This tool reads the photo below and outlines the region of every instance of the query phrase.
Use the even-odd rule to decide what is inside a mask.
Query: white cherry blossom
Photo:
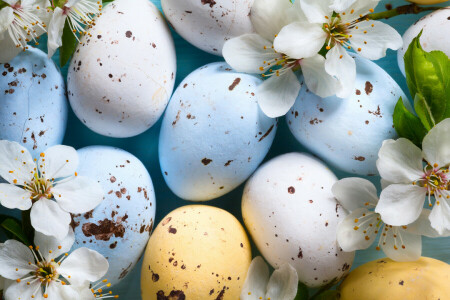
[[[360,178],[344,178],[333,185],[332,191],[337,200],[350,214],[338,225],[337,234],[337,239],[340,246],[344,251],[348,252],[359,250],[366,249],[372,245],[379,235],[379,240],[376,250],[382,250],[390,258],[396,261],[414,261],[420,258],[422,248],[421,235],[432,237],[437,237],[438,233],[432,228],[428,219],[430,210],[423,210],[418,220],[412,224],[405,226],[394,226],[386,224],[382,221],[380,214],[373,211],[379,201],[376,188],[370,181]]]
[[[420,215],[426,200],[432,211],[429,217],[432,226],[443,236],[450,236],[450,176],[449,172],[450,158],[450,119],[446,119],[431,129],[424,139],[422,145],[422,150],[406,139],[388,140],[383,143],[378,155],[377,167],[382,178],[391,184],[382,191],[376,211],[381,214],[384,221],[397,226],[412,224]]]
[[[259,256],[254,258],[249,268],[245,282],[240,295],[240,300],[258,300],[262,299],[279,300],[293,300],[296,296],[298,288],[298,275],[296,270],[288,264],[283,264],[279,269],[275,270],[269,279],[269,268],[262,257]]]
[[[87,212],[95,208],[103,199],[103,191],[100,184],[86,177],[80,176],[75,172],[78,166],[78,154],[74,148],[60,145],[52,147],[40,154],[39,160],[33,158],[26,148],[15,142],[0,140],[0,176],[9,183],[0,183],[0,204],[10,209],[30,210],[31,223],[35,230],[47,235],[53,236],[61,240],[66,236],[69,231],[71,219],[70,213],[78,214]]]

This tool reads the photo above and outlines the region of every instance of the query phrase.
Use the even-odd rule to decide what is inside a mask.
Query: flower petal
[[[439,204],[435,204],[429,216],[429,219],[433,228],[437,231],[440,236],[446,236],[450,235],[450,200],[445,197],[450,196],[450,192],[447,191],[443,193],[445,195],[444,199],[438,199]]]
[[[68,212],[78,214],[87,212],[95,208],[103,199],[104,193],[100,184],[87,177],[79,176],[66,182],[55,185],[52,189],[52,192],[57,202],[61,208]]]
[[[448,118],[439,123],[433,128],[428,132],[423,141],[423,156],[429,163],[433,165],[437,163],[439,167],[449,166],[450,162],[450,118]]]
[[[259,86],[257,90],[257,97],[260,108],[268,117],[275,118],[285,115],[293,105],[301,89],[301,85],[296,76],[293,72],[289,70],[286,73],[279,76],[274,75]]]
[[[422,243],[420,235],[412,234],[405,231],[400,227],[394,227],[382,231],[386,234],[384,241],[385,242],[381,242],[381,247],[386,255],[386,256],[395,261],[403,262],[404,261],[415,261],[419,259],[421,255],[422,249]]]
[[[340,15],[342,19],[342,23],[351,23],[356,20],[366,15],[372,11],[369,10],[377,8],[378,3],[382,0],[357,0],[349,7],[345,9],[345,14],[340,14]]]
[[[87,248],[79,248],[73,252],[63,261],[58,269],[58,272],[67,278],[69,278],[70,283],[76,287],[82,286],[87,281],[94,282],[102,278],[108,270],[109,266],[108,261],[102,255],[95,251]]]
[[[276,51],[287,55],[292,58],[298,59],[311,57],[317,55],[325,43],[326,37],[326,33],[322,30],[322,25],[305,22],[294,22],[282,28],[278,35],[274,41],[274,46]]]
[[[275,37],[280,31],[283,27],[289,23],[289,20],[286,16],[286,11],[293,6],[290,1],[280,0],[255,0],[253,4],[251,9],[251,13],[250,17],[253,25],[256,30],[256,32],[264,38],[270,41],[273,41]]]
[[[75,241],[75,235],[71,227],[68,234],[63,240],[59,240],[53,237],[45,235],[39,232],[35,232],[34,242],[36,246],[39,246],[40,250],[46,261],[50,261],[60,256],[65,253],[69,252],[73,245]]]
[[[339,203],[348,211],[352,211],[356,209],[366,207],[368,203],[376,205],[378,202],[377,190],[374,184],[367,180],[366,179],[354,177],[355,178],[345,178],[335,183],[332,188],[332,192],[335,197]]]
[[[404,230],[412,234],[421,235],[426,236],[431,238],[435,238],[440,236],[438,232],[431,226],[430,219],[429,215],[430,217],[431,210],[429,209],[423,209],[419,217],[416,221],[409,225]]]
[[[349,97],[354,90],[356,78],[356,62],[341,45],[335,45],[326,55],[325,69],[327,73],[336,78],[339,82],[340,86],[340,90],[335,94],[341,98],[345,98]]]
[[[31,210],[31,223],[35,230],[40,232],[46,235],[52,236],[59,240],[64,239],[67,235],[69,231],[69,225],[71,221],[71,218],[69,213],[61,209],[59,205],[54,201],[46,199],[41,199],[34,204]]]
[[[66,15],[63,14],[63,10],[57,6],[54,10],[52,18],[49,23],[48,30],[48,57],[52,57],[56,51],[62,44],[62,38],[63,30],[65,23],[66,19]]]
[[[320,97],[325,98],[336,94],[340,90],[340,86],[338,81],[332,76],[328,74],[325,70],[325,59],[320,55],[316,55],[309,58],[302,59],[300,63],[302,70],[305,82],[309,90],[310,90],[314,93]]]
[[[267,285],[269,281],[269,269],[263,258],[258,256],[253,259],[248,271],[246,279],[240,295],[240,300],[256,300],[263,299],[265,295]]]
[[[13,59],[22,51],[22,47],[15,47],[17,46],[11,38],[8,33],[9,32],[4,32],[2,38],[0,35],[0,63],[7,63],[11,61]]]
[[[358,0],[334,0],[332,4],[330,6],[331,9],[336,12],[342,12],[346,10]]]
[[[21,243],[15,240],[7,240],[0,249],[0,275],[8,279],[15,280],[23,277],[29,273],[34,270],[29,264],[29,262],[35,263],[34,257],[31,251],[28,247]]]
[[[396,140],[388,140],[384,141],[378,155],[377,166],[379,172],[382,178],[393,183],[411,183],[418,179],[420,179],[423,174],[422,165],[422,155],[421,150],[410,141],[403,138]]]
[[[19,187],[11,184],[0,183],[0,204],[7,208],[11,209],[15,209],[26,210],[30,209],[32,205],[31,196],[30,192]]]
[[[224,46],[222,51],[224,58],[229,65],[238,72],[251,73],[255,73],[259,74],[264,73],[260,68],[264,66],[264,61],[269,61],[282,56],[275,52],[272,47],[272,43],[263,38],[257,34],[245,34],[227,41]]]
[[[34,169],[36,166],[29,151],[18,143],[5,140],[0,140],[0,177],[1,177],[10,183],[13,184],[23,185],[25,182],[29,182],[32,178],[34,173]]]
[[[350,252],[358,250],[367,249],[374,241],[377,235],[376,230],[378,229],[377,224],[379,215],[370,211],[365,208],[357,208],[352,213],[345,217],[343,221],[339,223],[337,230],[337,240],[341,248],[346,252]],[[370,223],[374,226],[369,226]],[[365,229],[367,233],[364,233]]]
[[[364,21],[357,24],[359,25],[350,30],[351,37],[350,42],[354,49],[362,56],[371,60],[377,60],[386,56],[387,49],[398,50],[403,46],[403,40],[399,33],[392,27],[379,21],[374,21]]]
[[[7,31],[9,27],[13,22],[14,20],[14,11],[10,6],[9,8],[8,6],[1,9],[0,10],[0,21],[1,19],[0,26],[0,34],[6,33],[4,32]],[[0,38],[2,37],[1,35]]]
[[[395,226],[409,225],[418,219],[422,211],[425,200],[427,189],[422,187],[417,186],[410,184],[392,184],[382,191],[379,202],[375,210],[375,211],[381,215],[383,222]]]
[[[46,294],[48,294],[48,298],[46,299],[53,300],[75,300],[73,299],[87,300],[84,298],[80,298],[81,294],[77,289],[70,285],[63,285],[59,283],[53,282],[47,287]]]
[[[298,281],[299,281],[297,272],[295,268],[288,264],[282,264],[279,269],[275,270],[270,278],[267,288],[266,299],[291,300],[295,298],[297,293],[298,287]]]
[[[320,24],[327,23],[328,19],[324,17],[331,17],[333,10],[330,6],[335,2],[332,0],[295,0],[300,2],[301,7],[308,20],[308,21],[312,23],[316,23]]]
[[[22,281],[18,283],[14,282],[6,288],[5,294],[4,292],[5,299],[9,299],[13,300],[20,299],[25,299],[42,300],[42,294],[40,290],[38,290],[38,287],[42,284],[38,281],[36,281],[32,283],[30,281],[30,285],[28,285],[27,281]],[[34,291],[38,291],[37,293],[33,295]]]
[[[68,146],[61,145],[57,145],[50,148],[45,151],[41,156],[38,164],[41,171],[45,173],[45,177],[48,179],[54,179],[68,177],[74,175],[77,169],[79,162],[77,151],[73,148]]]

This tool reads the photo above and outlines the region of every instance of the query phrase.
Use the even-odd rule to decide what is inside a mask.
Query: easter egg
[[[72,59],[68,73],[68,91],[70,103],[74,112],[83,123],[92,130],[106,136],[122,138],[138,135],[154,125],[163,113],[173,90],[176,70],[176,59],[174,45],[169,29],[157,8],[148,0],[117,0],[107,5],[95,25],[82,39]]]
[[[352,271],[342,283],[339,288],[341,296],[340,300],[376,300],[380,299],[401,300],[417,300],[421,299],[436,300],[448,299],[450,292],[450,266],[444,262],[434,259],[422,256],[419,260],[410,262],[397,262],[387,258],[379,259],[365,264]]]
[[[377,175],[376,161],[378,157],[378,152],[384,140],[397,138],[393,123],[393,113],[400,96],[404,100],[406,107],[410,106],[405,95],[397,83],[382,69],[372,62],[360,57],[356,57],[357,73],[354,92],[348,98],[342,99],[335,96],[322,98],[309,91],[306,87],[302,88],[294,105],[288,113],[286,118],[289,127],[294,136],[302,145],[325,161],[330,165],[346,172],[361,175]]]
[[[0,139],[18,142],[29,150],[33,156],[37,157],[48,148],[61,143],[64,137],[66,128],[68,111],[64,80],[59,70],[52,60],[47,58],[47,54],[37,49],[31,48],[21,53],[8,63],[0,64]]]
[[[446,55],[450,57],[450,39],[448,38],[450,35],[450,15],[448,10],[450,7],[447,7],[447,9],[437,10],[423,17],[408,29],[403,36],[403,47],[397,51],[398,59],[398,63],[401,71],[405,76],[405,71],[404,56],[412,40],[419,35],[419,33],[423,30],[420,40],[422,48],[426,51],[429,52],[436,50],[443,51]]]
[[[354,252],[344,252],[339,246],[336,238],[337,226],[345,217],[347,213],[336,201],[331,191],[331,187],[337,180],[336,176],[322,163],[309,155],[298,153],[289,153],[277,157],[262,165],[249,180],[245,187],[242,202],[242,213],[246,227],[259,250],[266,260],[276,269],[285,263],[289,264],[297,270],[300,281],[310,287],[321,287],[345,276],[350,269],[354,258]]]
[[[262,81],[251,75],[236,73],[224,63],[213,63],[196,70],[183,80],[172,97],[163,119],[159,143],[159,157],[162,171],[167,184],[174,193],[181,198],[188,200],[204,201],[216,198],[225,194],[234,189],[248,178],[262,161],[267,153],[274,139],[277,125],[277,121],[264,115],[257,105],[257,85]]]
[[[152,181],[145,167],[136,157],[121,149],[103,146],[91,146],[78,150],[80,161],[79,174],[97,181],[101,184],[105,194],[104,199],[94,210],[81,215],[73,215],[72,227],[75,233],[75,240],[74,249],[81,247],[87,247],[98,252],[107,258],[109,263],[109,269],[105,277],[114,285],[123,279],[133,269],[143,252],[152,231],[156,207],[155,196]]]
[[[209,299],[232,300],[238,299],[251,261],[251,251],[250,244],[244,229],[235,217],[221,209],[209,206],[197,205],[191,205],[178,208],[167,215],[158,225],[148,243],[142,267],[141,280],[141,292],[143,300],[177,299]]]
[[[196,47],[209,53],[221,56],[224,43],[230,39],[245,34],[255,32],[250,17],[251,8],[253,4],[254,0],[162,0],[161,2],[164,13],[166,17],[172,26],[183,38]]]

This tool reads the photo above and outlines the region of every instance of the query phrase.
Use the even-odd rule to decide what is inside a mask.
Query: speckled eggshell
[[[354,252],[348,253],[343,251],[338,245],[336,238],[337,225],[347,214],[343,208],[336,202],[331,192],[331,187],[337,180],[336,176],[322,163],[309,155],[298,153],[292,153],[279,156],[271,160],[258,169],[247,183],[244,191],[242,203],[242,211],[245,224],[253,240],[264,257],[274,268],[278,268],[284,263],[289,263],[298,271],[299,280],[309,287],[318,287],[328,284],[335,278],[340,279],[350,270],[354,257]]]
[[[28,149],[34,157],[38,157],[40,153],[50,147],[61,143],[64,137],[67,122],[68,108],[63,77],[52,60],[48,59],[46,54],[40,50],[31,47],[28,51],[22,52],[8,63],[0,64],[0,139],[18,142]]]
[[[445,9],[435,11],[423,17],[408,29],[403,36],[404,46],[397,52],[398,56],[398,63],[401,71],[405,76],[404,56],[410,44],[415,37],[417,37],[421,30],[424,30],[420,39],[423,49],[428,52],[435,50],[443,51],[446,55],[450,57],[450,6]]]
[[[231,38],[245,34],[255,32],[250,17],[251,8],[253,4],[254,0],[162,0],[161,2],[164,13],[166,17],[177,33],[190,43],[200,49],[209,53],[221,56],[224,43]]]
[[[114,285],[123,279],[133,268],[141,256],[152,232],[156,206],[155,197],[152,181],[145,167],[136,157],[121,149],[103,146],[91,146],[78,150],[80,161],[79,174],[97,180],[101,185],[105,193],[105,199],[93,211],[80,215],[73,216],[72,226],[74,227],[76,240],[73,249],[81,247],[87,247],[100,253],[108,259],[109,269],[105,277]]]
[[[141,280],[142,300],[179,299],[207,299],[234,300],[238,299],[251,261],[251,247],[244,229],[235,217],[221,209],[209,206],[197,205],[179,207],[167,215],[160,223],[151,237],[147,247],[142,267]]]
[[[84,36],[73,57],[68,72],[68,93],[71,106],[78,118],[93,131],[106,136],[122,138],[138,135],[154,125],[163,113],[173,90],[176,70],[176,58],[173,40],[169,29],[158,9],[148,0],[117,0],[106,6],[93,28],[88,31],[89,35]]]
[[[167,184],[176,195],[186,200],[203,201],[210,200],[221,196],[229,192],[245,181],[254,171],[265,157],[273,141],[276,131],[277,121],[264,115],[258,106],[256,92],[260,79],[251,75],[235,73],[226,63],[213,63],[196,70],[187,77],[176,90],[173,96],[163,119],[159,143],[159,157],[162,171]]]
[[[395,106],[401,96],[407,102],[407,98],[397,83],[382,69],[374,63],[363,58],[357,57],[357,74],[355,88],[350,97],[343,99],[336,97],[321,98],[309,91],[304,85],[294,105],[286,117],[290,130],[298,141],[313,153],[317,155],[330,165],[347,172],[362,175],[377,175],[376,160],[383,141],[387,139],[392,139],[397,137],[393,124],[393,114]],[[408,107],[410,103],[405,103]]]

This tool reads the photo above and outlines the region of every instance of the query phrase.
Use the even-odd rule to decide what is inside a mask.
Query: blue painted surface
[[[169,189],[165,183],[159,167],[158,154],[158,139],[160,128],[160,122],[143,134],[133,138],[123,139],[114,139],[98,135],[86,128],[70,111],[67,133],[63,143],[78,148],[93,145],[107,145],[121,148],[137,156],[145,165],[149,171],[154,182],[157,201],[157,214],[156,219],[157,223],[167,214],[175,208],[192,203],[177,198]],[[174,37],[177,53],[177,61],[178,67],[176,81],[176,86],[192,71],[208,63],[223,60],[219,57],[214,56],[201,51],[190,45],[174,32]],[[279,122],[280,126],[273,145],[266,159],[267,160],[284,153],[305,151],[290,133],[283,117]],[[120,294],[120,299],[135,300],[140,300],[140,266],[137,266],[123,282],[114,288],[114,293]],[[423,238],[423,255],[436,258],[450,263],[450,238],[433,239]],[[240,208],[243,185],[232,192],[216,200],[211,201],[204,204],[220,207],[234,214],[242,222]],[[395,52],[389,51],[387,57],[376,62],[396,80],[409,97],[406,82],[397,65],[397,57]],[[399,16],[386,22],[403,34],[410,25],[420,18],[424,14],[420,15]],[[383,253],[375,250],[375,245],[368,250],[357,252],[354,267],[383,256]],[[408,3],[402,0],[390,1],[383,0],[376,11],[384,10],[386,4],[401,5]],[[340,178],[353,176],[334,170]],[[152,0],[160,10],[161,6],[159,0]],[[67,65],[62,71],[65,77],[67,73]],[[378,182],[379,178],[371,178],[370,179]],[[257,254],[256,248],[253,253]],[[2,213],[6,212],[2,208]]]

